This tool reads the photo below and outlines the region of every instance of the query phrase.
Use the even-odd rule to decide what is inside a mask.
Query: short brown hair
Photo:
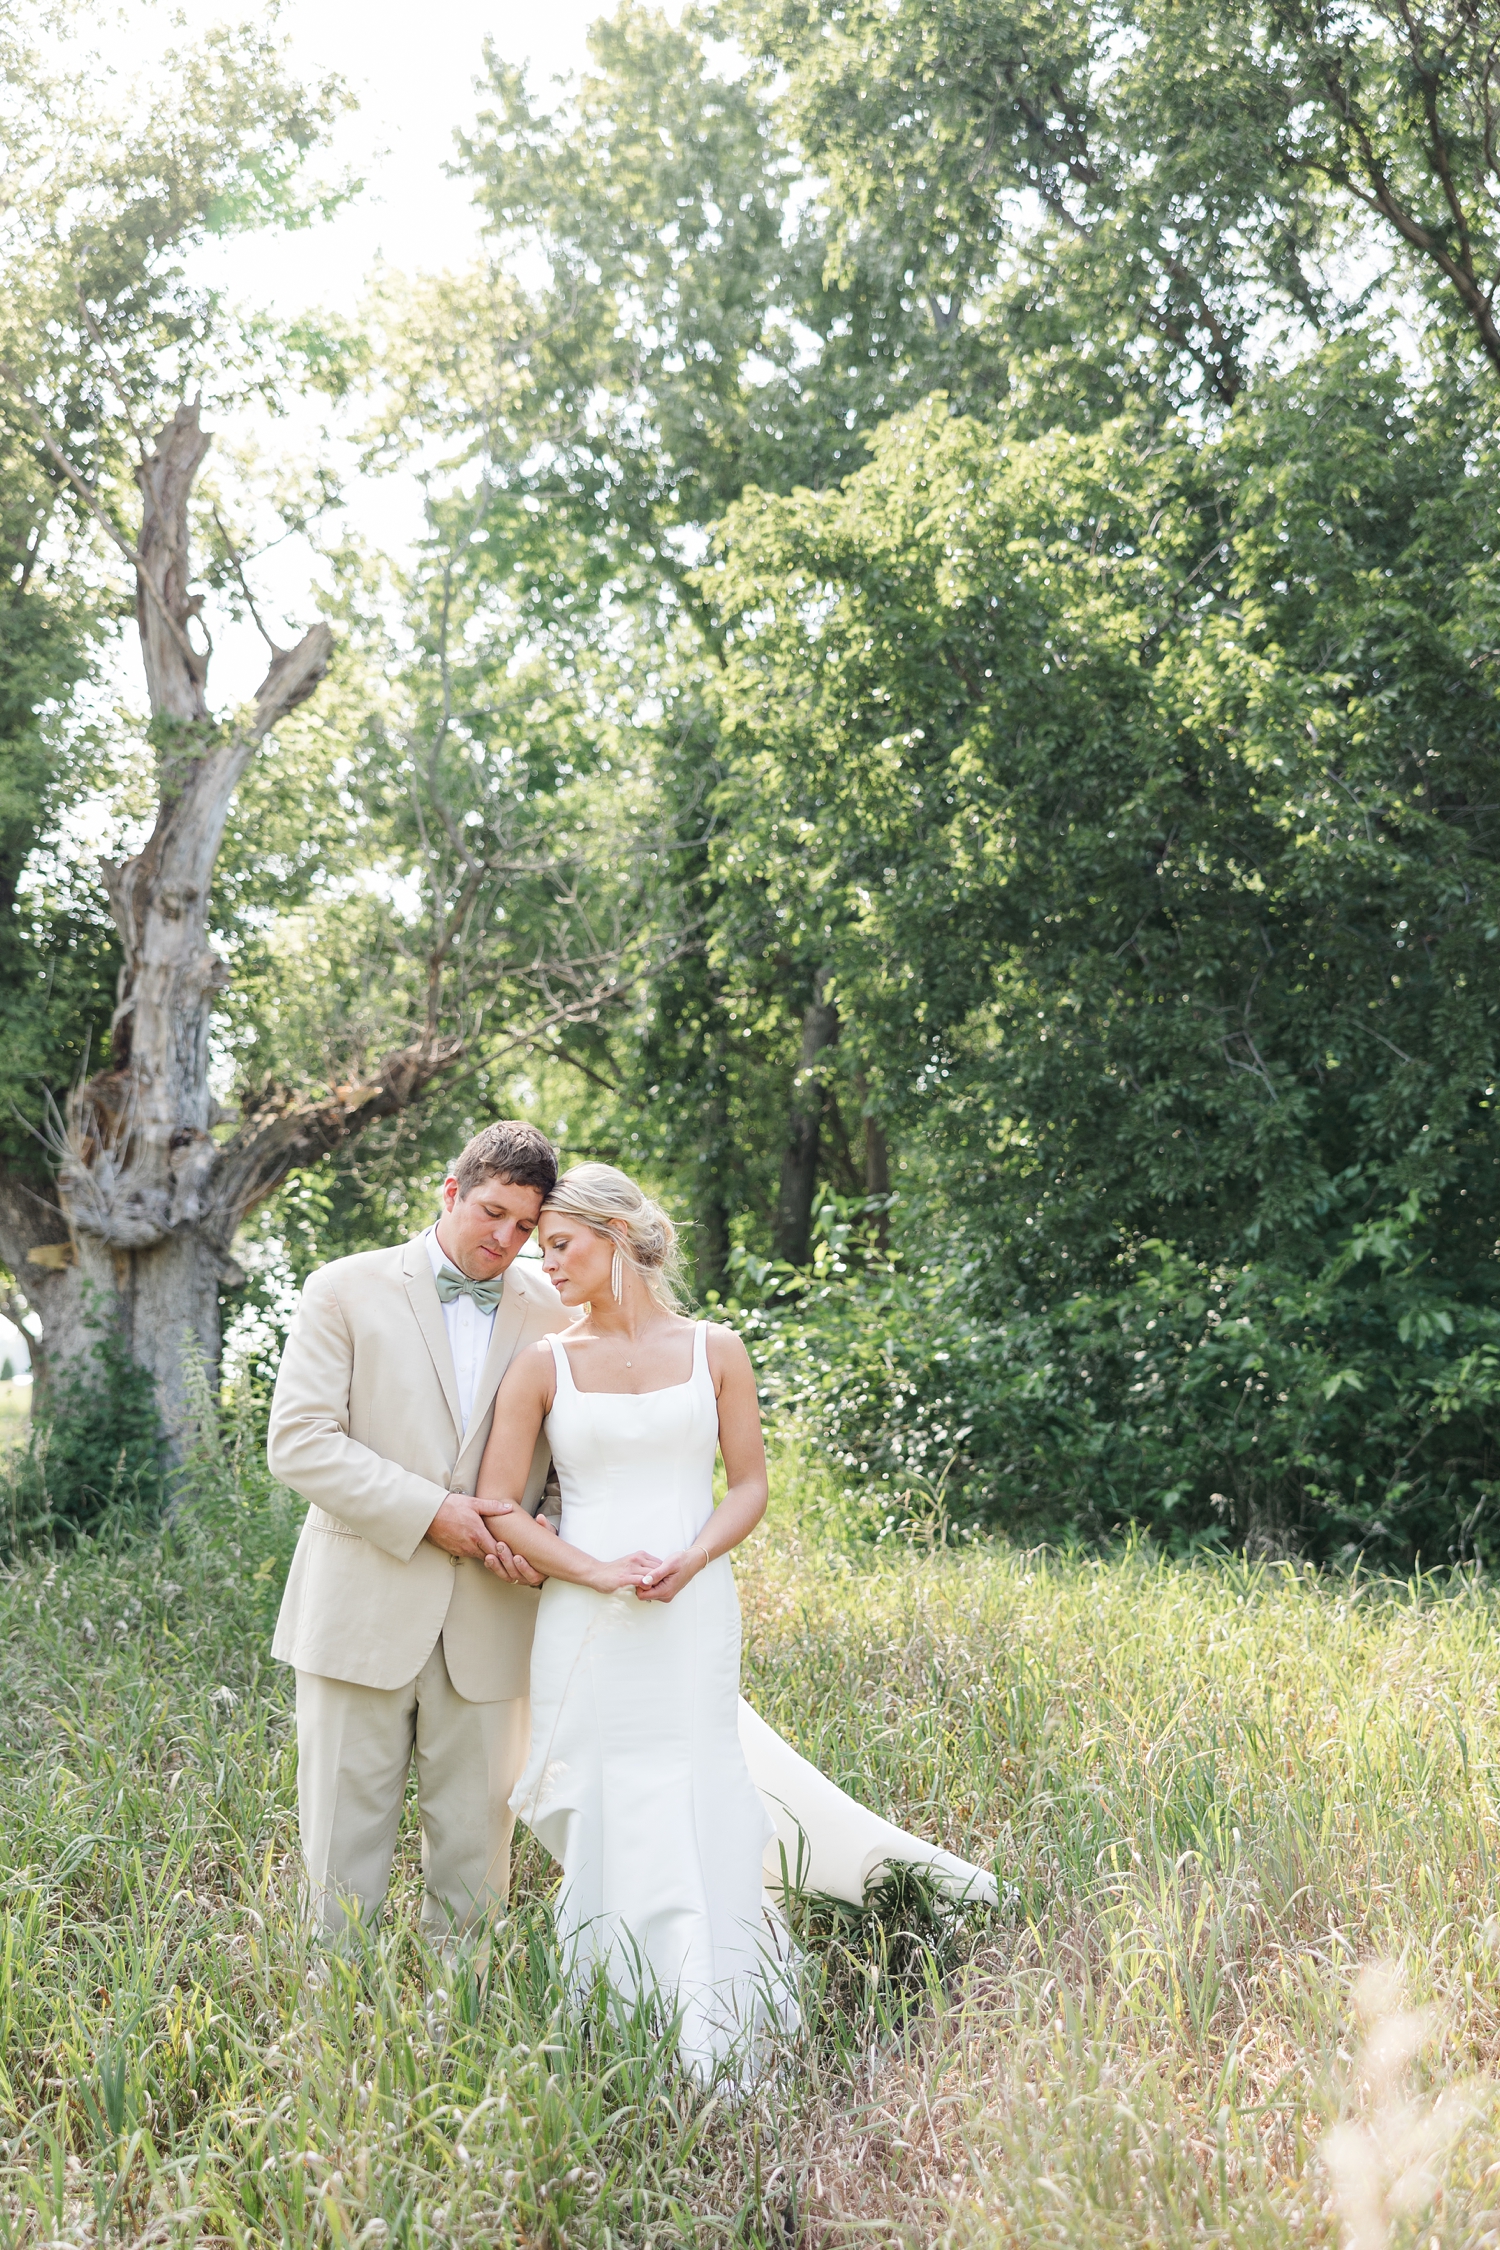
[[[538,1129],[521,1121],[503,1120],[492,1124],[473,1137],[450,1166],[448,1176],[455,1179],[460,1200],[488,1178],[497,1177],[506,1183],[537,1189],[545,1198],[557,1181],[557,1157],[552,1145]]]

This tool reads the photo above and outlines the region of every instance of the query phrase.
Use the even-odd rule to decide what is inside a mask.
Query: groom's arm
[[[332,1518],[403,1562],[409,1560],[440,1516],[452,1515],[451,1496],[441,1484],[412,1472],[349,1437],[353,1339],[327,1269],[309,1278],[287,1339],[273,1395],[267,1450],[272,1475]],[[475,1510],[483,1551],[494,1549]]]

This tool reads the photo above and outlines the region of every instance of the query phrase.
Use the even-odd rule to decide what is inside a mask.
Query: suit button
[[[453,1567],[458,1568],[461,1558],[457,1555],[453,1555],[449,1557]]]

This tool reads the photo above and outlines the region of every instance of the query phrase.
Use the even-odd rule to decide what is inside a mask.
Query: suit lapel
[[[408,1298],[440,1383],[461,1447],[463,1428],[455,1369],[440,1300],[437,1293],[424,1238],[418,1237],[406,1245],[403,1257],[403,1277]]]
[[[523,1328],[527,1307],[524,1284],[517,1278],[514,1265],[506,1272],[501,1302],[496,1312],[486,1357],[475,1389],[468,1428],[470,1442],[478,1437],[500,1383],[513,1356]],[[461,1445],[459,1466],[470,1450],[469,1442]]]

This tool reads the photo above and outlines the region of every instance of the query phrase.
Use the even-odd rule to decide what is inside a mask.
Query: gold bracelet
[[[703,1555],[705,1563],[705,1568],[709,1567],[712,1559],[703,1543],[700,1541],[694,1543],[695,1548]]]

